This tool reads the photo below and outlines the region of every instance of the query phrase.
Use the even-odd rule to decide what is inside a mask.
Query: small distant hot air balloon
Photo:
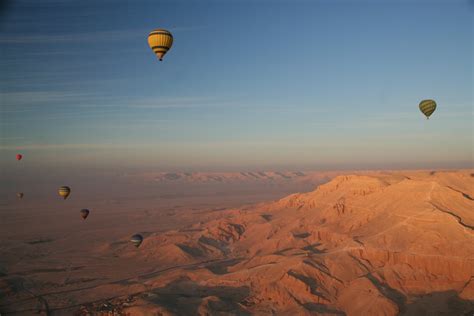
[[[136,234],[132,236],[130,240],[134,245],[134,246],[138,248],[141,244],[143,240],[143,238],[140,234]]]
[[[16,160],[20,161],[22,158],[23,157],[22,154],[17,154],[16,156]]]
[[[22,199],[24,195],[24,193],[20,192],[19,192],[16,194],[17,198]]]
[[[71,191],[71,189],[67,186],[63,186],[61,187],[60,187],[58,191],[59,195],[65,199],[70,195]]]
[[[168,31],[164,29],[154,29],[148,36],[148,43],[150,47],[159,59],[161,61],[166,53],[168,52],[171,47],[173,43],[173,38],[172,34]]]
[[[90,212],[88,209],[82,209],[80,212],[80,214],[84,221],[87,218]]]
[[[437,105],[435,101],[433,100],[428,99],[426,100],[422,100],[419,104],[420,111],[425,115],[428,120],[429,118],[436,109]]]

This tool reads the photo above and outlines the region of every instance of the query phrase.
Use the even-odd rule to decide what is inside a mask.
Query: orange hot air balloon
[[[22,154],[17,154],[16,156],[16,160],[20,161],[22,158],[23,157]]]

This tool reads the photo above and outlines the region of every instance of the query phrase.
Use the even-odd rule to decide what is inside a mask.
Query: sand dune
[[[30,241],[36,251],[25,255],[38,256],[35,266],[19,261],[15,267],[7,266],[1,277],[1,311],[27,315],[34,311],[62,315],[94,313],[111,311],[117,315],[128,313],[132,315],[274,315],[474,315],[474,177],[471,170],[446,172],[370,172],[338,176],[310,192],[293,194],[276,201],[230,209],[200,211],[199,215],[182,212],[175,217],[188,225],[157,232],[150,229],[140,249],[135,249],[127,243],[128,234],[113,243],[102,239],[88,254],[88,259],[68,253],[68,265],[58,264],[66,254],[47,253],[50,241]]]

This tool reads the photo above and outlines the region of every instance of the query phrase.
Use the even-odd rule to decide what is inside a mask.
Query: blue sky
[[[473,8],[468,0],[424,1],[87,1],[18,0],[3,6],[0,22],[1,163],[5,165],[18,150],[39,165],[53,165],[66,161],[71,165],[94,166],[149,167],[167,169],[259,169],[279,168],[296,169],[473,167]],[[147,46],[146,37],[153,28],[166,28],[173,33],[175,42],[161,64]],[[439,108],[427,122],[418,109],[418,102],[426,98],[436,99]]]

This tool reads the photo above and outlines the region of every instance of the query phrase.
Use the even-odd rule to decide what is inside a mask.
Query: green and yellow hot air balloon
[[[419,108],[421,112],[425,115],[428,120],[429,118],[436,109],[437,104],[436,103],[434,100],[428,99],[426,100],[422,100],[419,104]]]
[[[58,194],[65,199],[67,199],[67,198],[70,194],[71,193],[71,189],[67,186],[63,186],[58,189]]]
[[[159,59],[161,61],[166,53],[168,52],[171,47],[173,43],[173,38],[172,34],[168,31],[164,29],[154,29],[148,36],[148,43],[150,47]]]

